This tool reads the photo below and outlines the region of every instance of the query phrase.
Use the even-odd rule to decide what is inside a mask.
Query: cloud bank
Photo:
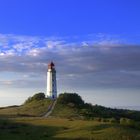
[[[13,35],[6,35],[0,34],[0,71],[1,75],[5,72],[16,74],[14,79],[9,78],[8,80],[3,78],[0,82],[0,87],[5,87],[5,86],[18,88],[31,88],[35,86],[41,87],[45,85],[45,81],[48,62],[53,61],[55,62],[57,71],[58,73],[57,77],[61,88],[68,87],[79,89],[109,88],[140,88],[140,47],[136,45],[127,45],[118,39],[111,38],[106,36],[102,34],[94,35],[89,35],[86,39],[81,41],[77,36],[73,37],[73,41],[68,37],[59,38],[57,37],[48,37],[50,38],[41,37],[17,36]],[[16,76],[17,73],[22,75],[20,78]]]

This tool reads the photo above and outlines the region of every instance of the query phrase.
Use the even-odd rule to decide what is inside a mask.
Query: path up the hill
[[[51,114],[56,104],[57,100],[54,100],[52,104],[48,107],[48,111],[42,116],[46,118],[47,117]]]

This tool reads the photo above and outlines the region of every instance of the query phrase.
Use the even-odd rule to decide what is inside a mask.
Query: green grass
[[[22,116],[39,117],[43,115],[43,114],[47,112],[48,108],[52,103],[53,101],[49,99],[44,99],[42,100],[34,100],[28,103],[26,103],[18,107],[14,106],[16,107],[11,107],[1,108],[0,111],[0,117],[17,117]],[[59,103],[56,103],[55,107],[51,115],[51,116],[65,118],[69,118],[73,117],[74,118],[78,118],[79,116],[78,109],[76,107],[72,107],[68,105],[64,105]]]
[[[57,103],[56,104],[56,105],[51,115],[51,116],[63,118],[79,118],[79,116],[78,109],[75,107],[70,107],[70,106]]]
[[[65,99],[61,100],[57,100],[56,105],[50,117],[46,118],[40,117],[47,111],[49,107],[53,102],[53,101],[49,99],[44,99],[46,98],[40,100],[31,98],[34,100],[30,100],[19,107],[17,106],[2,108],[0,108],[0,140],[140,140],[140,131],[139,122],[135,121],[133,125],[128,125],[129,121],[125,118],[126,122],[122,120],[120,125],[119,119],[111,118],[103,118],[100,113],[105,108],[96,106],[93,108],[93,112],[100,116],[89,117],[88,119],[95,119],[93,120],[83,120],[87,118],[85,117],[82,118],[81,114],[81,110],[83,106],[77,106],[79,105],[70,101],[63,103],[59,101],[67,101]],[[82,109],[88,109],[84,111],[89,111],[92,106],[91,105],[85,105],[90,109],[84,108]],[[68,96],[67,100],[69,100]],[[137,123],[137,127],[135,127]]]
[[[29,103],[24,104],[18,107],[8,107],[0,109],[0,116],[3,117],[12,117],[16,116],[14,117],[21,116],[42,116],[46,111],[47,113],[47,110],[49,106],[52,102],[50,99],[45,99],[41,100],[35,100]]]
[[[1,120],[0,121],[0,139],[5,140],[56,140],[140,140],[140,130],[139,130],[125,126],[115,123],[91,121],[78,120],[62,119],[50,118],[46,119],[40,118],[13,118],[15,119]]]

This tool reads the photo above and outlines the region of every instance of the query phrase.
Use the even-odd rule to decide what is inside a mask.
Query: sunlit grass
[[[46,112],[47,112],[49,106],[52,102],[52,101],[48,99],[43,99],[45,100],[41,100],[37,101],[35,100],[29,103],[21,105],[22,106],[16,107],[9,107],[2,109],[0,109],[0,116],[7,116],[11,117],[16,116],[41,116]]]
[[[57,139],[55,140],[61,139],[59,140],[67,139],[72,140],[79,139],[91,140],[89,139],[96,140],[139,140],[140,136],[140,130],[139,130],[125,126],[123,126],[118,123],[103,122],[93,121],[77,120],[49,118],[48,119],[40,118],[13,118],[15,119],[1,120],[0,123],[0,139],[7,140],[16,140],[19,138],[22,140],[27,140],[32,138],[34,140],[40,140],[38,139],[45,140],[52,140]]]

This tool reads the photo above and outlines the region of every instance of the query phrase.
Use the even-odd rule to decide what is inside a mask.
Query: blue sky
[[[139,29],[140,21],[139,17],[140,13],[140,0],[66,0],[33,0],[0,0],[0,106],[3,106],[15,104],[20,104],[28,97],[39,91],[46,92],[46,75],[47,63],[51,60],[55,61],[57,72],[58,89],[59,93],[64,91],[71,92],[77,92],[88,102],[95,104],[99,104],[107,106],[140,106],[139,100],[140,96],[140,31]]]
[[[1,0],[0,11],[1,24],[0,29],[1,33],[27,35],[32,35],[39,36],[37,35],[46,36],[63,36],[84,35],[96,33],[119,34],[138,35],[139,35],[139,26],[140,22],[139,18],[139,7],[140,3],[139,0],[98,0],[66,0],[68,1],[63,0],[59,1],[55,0],[35,0],[37,1],[31,0],[11,0],[13,1],[5,0]]]

